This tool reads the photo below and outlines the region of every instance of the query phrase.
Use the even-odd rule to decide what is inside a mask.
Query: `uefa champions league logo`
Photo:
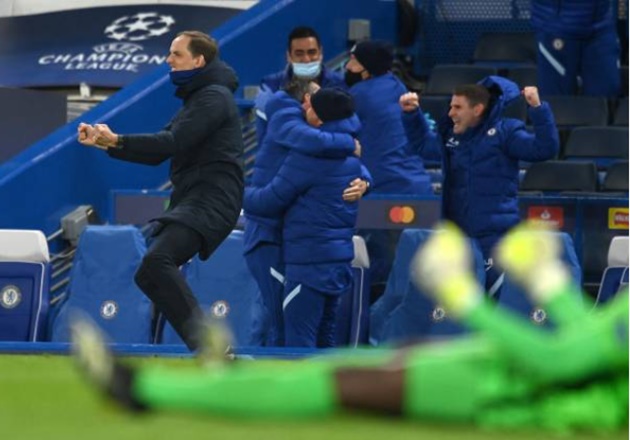
[[[171,28],[175,21],[173,17],[168,15],[161,15],[155,12],[145,12],[128,16],[124,16],[117,19],[104,30],[105,35],[109,38],[119,41],[141,41],[166,34]]]

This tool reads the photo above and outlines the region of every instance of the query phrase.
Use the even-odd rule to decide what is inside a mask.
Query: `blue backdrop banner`
[[[165,62],[171,41],[178,32],[193,29],[209,32],[242,10],[232,8],[160,5],[139,5],[120,7],[103,7],[24,16],[0,18],[0,86],[21,87],[56,86],[75,86],[84,81],[91,86],[122,87],[156,66]]]

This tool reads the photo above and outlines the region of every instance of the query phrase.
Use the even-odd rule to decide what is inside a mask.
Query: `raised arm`
[[[399,100],[402,111],[402,121],[411,151],[426,158],[433,158],[437,159],[441,157],[441,141],[440,136],[431,130],[421,109],[419,96],[413,92],[402,94]]]
[[[529,117],[532,122],[534,130],[534,134],[528,133],[523,125],[518,129],[513,131],[507,140],[505,146],[507,154],[516,159],[530,161],[541,161],[553,158],[559,152],[559,139],[558,132],[550,106],[545,102],[541,102],[537,87],[525,87],[522,92],[525,99],[529,106],[528,111]]]

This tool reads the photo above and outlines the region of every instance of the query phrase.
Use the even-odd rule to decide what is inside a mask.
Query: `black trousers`
[[[156,307],[166,318],[191,351],[199,349],[200,333],[200,324],[203,317],[203,313],[198,302],[186,281],[179,268],[200,251],[204,240],[202,236],[193,229],[178,223],[169,223],[155,236],[135,275],[135,282],[148,298],[152,300]]]

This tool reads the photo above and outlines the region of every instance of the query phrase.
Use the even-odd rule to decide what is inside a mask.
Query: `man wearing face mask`
[[[287,65],[285,69],[279,72],[264,77],[262,81],[262,85],[267,87],[274,92],[285,86],[294,79],[303,79],[315,82],[322,87],[345,87],[342,75],[327,69],[323,64],[323,48],[321,44],[319,36],[315,30],[309,27],[300,26],[293,29],[288,36],[287,49]]]
[[[423,195],[432,194],[430,178],[425,170],[422,158],[408,141],[400,118],[398,101],[400,94],[406,92],[406,88],[399,79],[390,72],[393,61],[393,51],[391,45],[384,41],[375,40],[358,42],[353,48],[345,72],[345,81],[354,100],[357,114],[362,124],[362,128],[358,135],[362,148],[361,160],[373,176],[373,185],[370,189],[372,194]],[[381,284],[386,281],[391,267],[400,230],[365,230],[360,233],[365,237],[371,259],[372,283]],[[440,156],[436,148],[433,155],[436,159]]]
[[[167,61],[171,68],[170,77],[176,88],[176,96],[183,100],[183,106],[164,129],[158,133],[121,135],[115,133],[105,124],[92,125],[81,123],[78,128],[78,140],[84,145],[103,149],[113,158],[155,166],[171,158],[170,179],[173,185],[169,207],[163,215],[156,219],[154,238],[135,276],[135,281],[143,292],[151,299],[191,350],[199,348],[198,326],[202,313],[197,300],[178,268],[197,254],[204,260],[208,258],[234,228],[239,215],[243,199],[242,136],[239,111],[232,95],[239,83],[235,72],[219,59],[217,42],[207,35],[197,31],[183,31],[172,41]]]
[[[286,59],[287,57],[287,64],[286,68],[263,78],[261,82],[261,91],[256,103],[257,125],[257,137],[260,144],[266,132],[267,119],[264,105],[274,92],[280,90],[295,80],[302,80],[314,82],[323,87],[339,87],[345,89],[343,76],[326,68],[323,64],[323,50],[319,36],[315,30],[309,27],[300,26],[293,29],[288,36]]]

